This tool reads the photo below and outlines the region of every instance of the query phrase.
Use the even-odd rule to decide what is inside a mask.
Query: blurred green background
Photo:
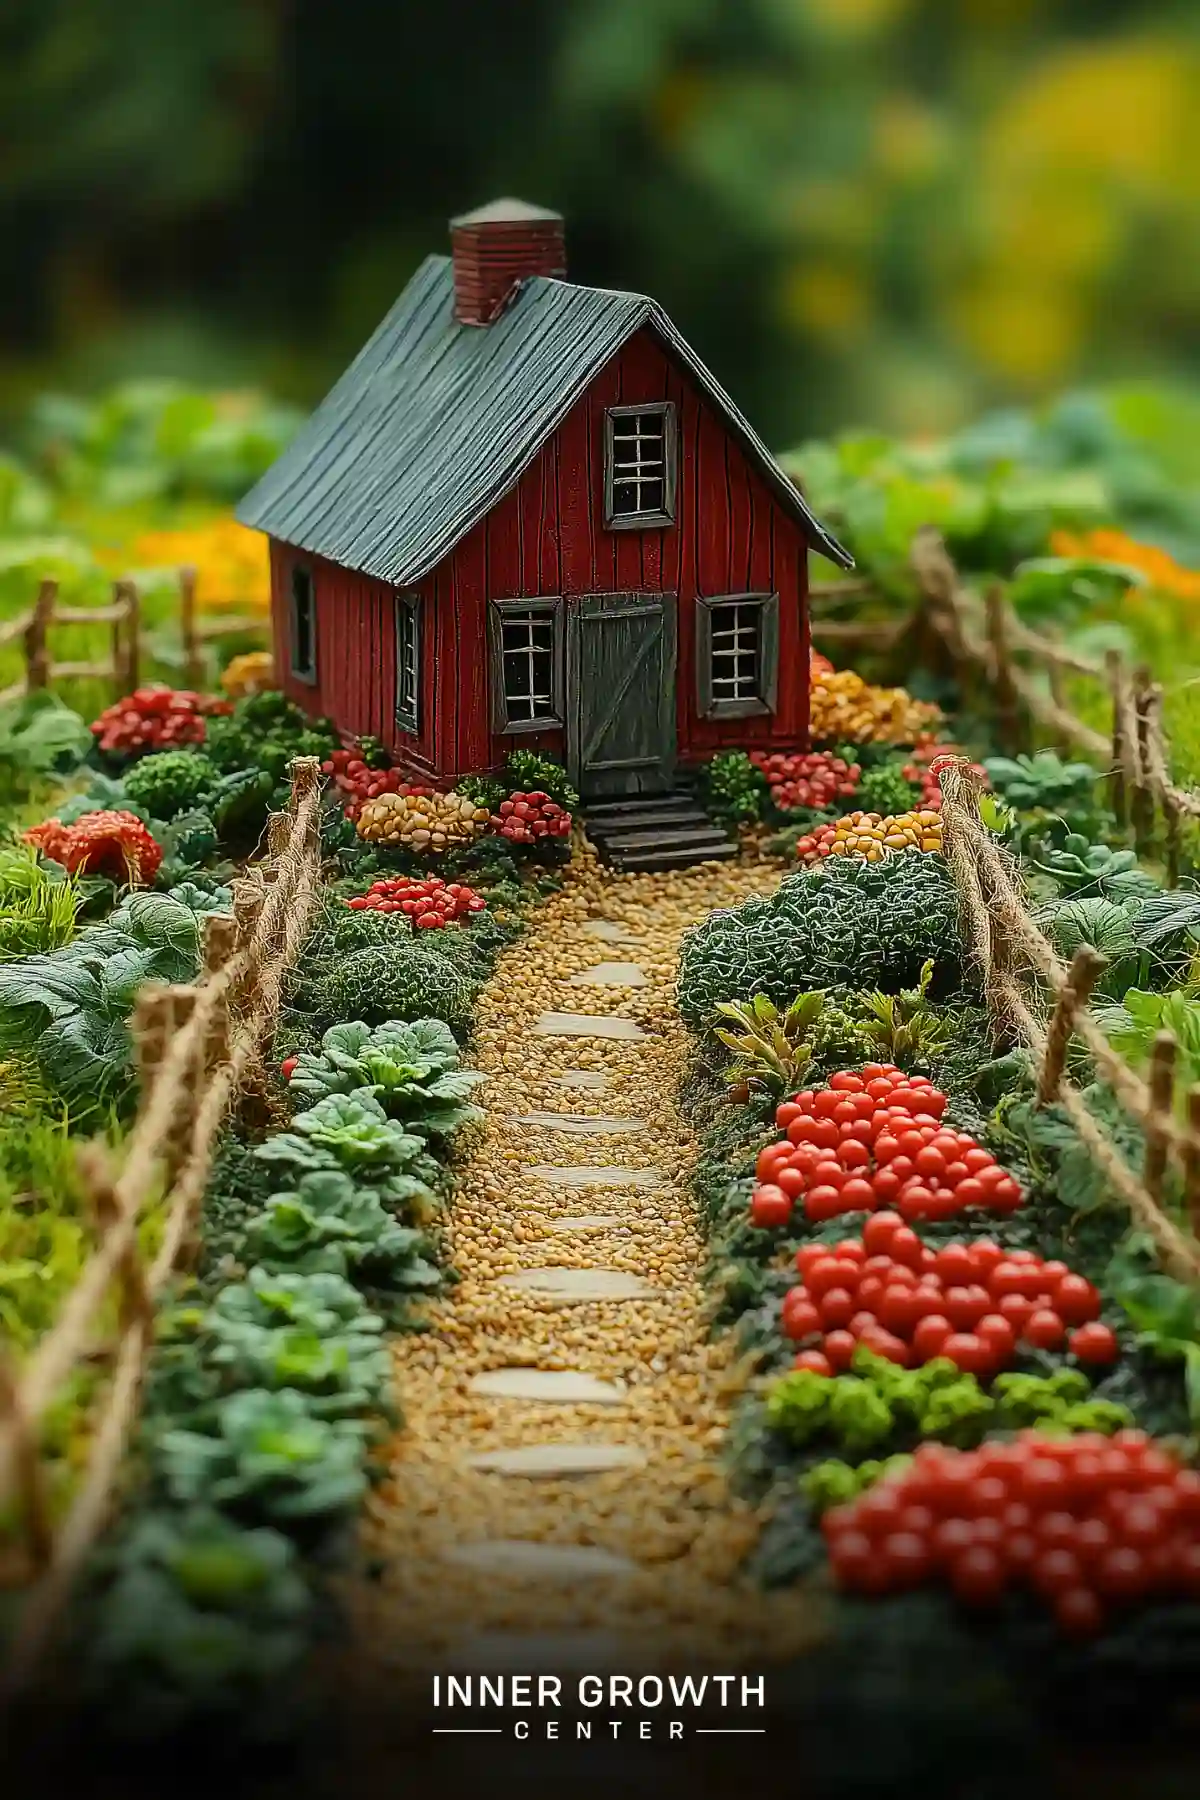
[[[583,281],[645,289],[661,300],[774,444],[853,425],[940,434],[988,407],[1111,376],[1191,379],[1200,343],[1200,16],[1193,0],[447,0],[422,6],[373,0],[7,0],[0,14],[0,225],[10,269],[0,294],[0,411],[17,419],[35,390],[165,374],[203,385],[255,384],[305,405],[321,395],[428,251],[445,249],[449,214],[507,191],[563,210],[572,272]]]

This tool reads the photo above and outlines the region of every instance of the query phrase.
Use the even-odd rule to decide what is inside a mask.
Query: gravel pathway
[[[758,1529],[756,1517],[728,1494],[718,1462],[732,1389],[726,1349],[708,1343],[700,1278],[705,1252],[688,1189],[697,1145],[674,1102],[689,1047],[672,999],[680,933],[712,910],[775,886],[779,870],[767,864],[711,865],[672,874],[617,876],[586,859],[503,960],[483,997],[472,1059],[489,1077],[480,1094],[488,1119],[465,1167],[449,1230],[460,1281],[438,1305],[432,1331],[395,1341],[396,1378],[406,1424],[389,1449],[387,1478],[369,1501],[364,1544],[379,1578],[350,1588],[356,1659],[367,1679],[392,1683],[406,1670],[529,1667],[533,1645],[542,1668],[573,1651],[590,1663],[626,1669],[710,1660],[725,1667],[799,1652],[818,1630],[812,1601],[796,1594],[764,1596],[742,1585],[737,1570]]]

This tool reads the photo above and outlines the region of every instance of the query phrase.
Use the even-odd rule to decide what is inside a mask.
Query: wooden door
[[[571,600],[568,618],[568,764],[573,782],[584,799],[669,791],[673,784],[676,752],[676,623],[674,594],[613,593],[577,596]]]

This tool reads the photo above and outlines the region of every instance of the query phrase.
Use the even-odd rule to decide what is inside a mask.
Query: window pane
[[[310,675],[314,670],[315,653],[312,584],[308,570],[296,568],[292,574],[292,652],[293,668],[297,674]]]
[[[555,620],[544,612],[506,613],[502,621],[502,651],[506,709],[510,723],[556,718],[554,695],[554,658]]]
[[[641,513],[665,511],[666,502],[666,443],[667,415],[661,411],[614,416],[612,420],[612,511],[614,516],[631,516]]]
[[[731,602],[711,608],[711,681],[714,701],[736,701],[760,698],[760,639],[761,607],[752,603]]]

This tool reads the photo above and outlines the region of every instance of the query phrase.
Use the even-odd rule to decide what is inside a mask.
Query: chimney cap
[[[533,223],[538,221],[563,223],[562,215],[552,210],[540,207],[512,197],[504,197],[451,219],[451,229],[480,225]]]

